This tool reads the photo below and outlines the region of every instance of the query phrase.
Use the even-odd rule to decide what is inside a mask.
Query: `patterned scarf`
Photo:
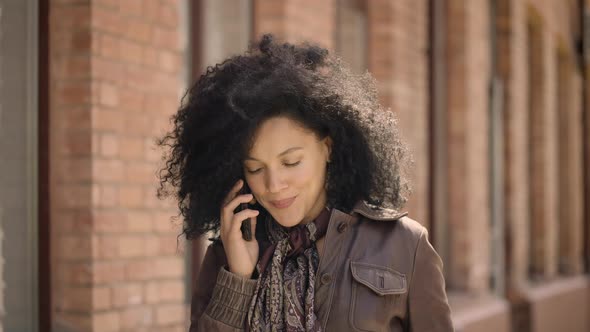
[[[321,325],[314,311],[315,277],[319,262],[319,256],[315,241],[324,236],[327,230],[331,211],[326,207],[313,222],[293,227],[287,232],[283,227],[271,220],[265,224],[272,244],[263,253],[258,263],[257,268],[260,273],[256,290],[249,309],[247,331],[321,331]]]

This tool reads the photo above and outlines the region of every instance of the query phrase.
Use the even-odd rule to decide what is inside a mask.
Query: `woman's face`
[[[311,131],[304,128],[297,122],[285,117],[273,117],[263,122],[256,132],[253,146],[244,162],[244,171],[246,180],[255,198],[282,226],[290,227],[313,220],[325,206],[326,202],[325,182],[326,178],[326,167],[330,154],[331,141],[328,137],[321,139]]]

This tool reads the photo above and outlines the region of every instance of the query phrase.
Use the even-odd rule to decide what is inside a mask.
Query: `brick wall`
[[[529,220],[528,198],[529,194],[528,138],[527,134],[529,126],[527,105],[526,74],[526,36],[525,9],[521,2],[517,1],[504,0],[498,2],[497,20],[496,24],[498,43],[497,55],[498,67],[498,73],[503,81],[505,87],[504,120],[505,143],[504,150],[505,184],[504,188],[506,227],[510,235],[506,264],[508,284],[517,287],[526,281],[528,272]]]
[[[411,175],[413,182],[413,193],[405,209],[409,211],[411,217],[427,226],[429,225],[429,194],[428,190],[430,153],[428,145],[429,132],[428,121],[428,38],[428,9],[426,0],[409,2],[399,1],[378,1],[368,1],[368,31],[369,35],[368,58],[369,70],[378,82],[379,93],[382,103],[396,113],[399,118],[399,127],[404,138],[410,146],[415,162]]]
[[[489,9],[486,1],[471,1],[467,2],[450,0],[447,6],[447,81],[448,97],[447,110],[448,132],[448,180],[450,263],[447,267],[450,277],[447,283],[456,289],[481,292],[487,290],[490,270],[489,185],[488,126],[488,87],[490,76],[490,53]]]
[[[254,4],[254,32],[256,38],[265,33],[272,33],[279,37],[291,42],[312,41],[330,49],[334,48],[335,11],[335,7],[336,0],[326,0],[322,1],[306,0],[295,1],[283,0],[253,0]]]
[[[555,277],[558,271],[559,245],[569,244],[561,251],[568,251],[565,260],[571,262],[571,269],[580,271],[581,250],[577,242],[581,241],[576,234],[582,222],[581,209],[576,201],[583,198],[571,181],[580,181],[582,167],[579,154],[566,154],[581,143],[582,138],[575,120],[581,106],[581,93],[576,86],[580,84],[581,71],[573,65],[559,78],[559,59],[574,58],[573,30],[579,22],[575,8],[557,1],[534,1],[500,1],[499,20],[499,40],[498,60],[500,73],[507,86],[506,93],[505,130],[506,134],[505,157],[506,176],[505,191],[507,226],[510,231],[508,260],[509,282],[517,289],[527,282],[529,268],[541,279]],[[559,134],[559,118],[565,114],[569,124],[575,127],[565,139]],[[565,186],[578,193],[572,193],[572,200],[559,201],[558,188]],[[562,97],[567,103],[559,101],[559,90],[568,95]],[[563,171],[571,176],[565,178]]]
[[[89,331],[183,331],[186,323],[184,300],[184,265],[182,256],[177,253],[177,230],[168,220],[174,212],[170,203],[158,201],[155,197],[156,173],[160,153],[154,150],[154,137],[162,134],[168,123],[168,117],[177,107],[182,81],[183,33],[179,14],[182,0],[112,1],[103,0],[83,1],[52,0],[50,4],[50,143],[52,150],[50,162],[51,178],[52,309],[53,324],[56,330]]]

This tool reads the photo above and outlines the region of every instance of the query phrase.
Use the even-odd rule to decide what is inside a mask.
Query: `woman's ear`
[[[326,136],[322,141],[322,142],[324,145],[327,158],[326,161],[329,163],[331,160],[332,148],[333,142],[330,136]]]

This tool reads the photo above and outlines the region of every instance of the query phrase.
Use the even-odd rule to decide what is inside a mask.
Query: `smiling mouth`
[[[271,205],[276,208],[281,209],[283,209],[289,207],[295,200],[297,196],[296,196],[286,199],[274,201],[270,201]]]

